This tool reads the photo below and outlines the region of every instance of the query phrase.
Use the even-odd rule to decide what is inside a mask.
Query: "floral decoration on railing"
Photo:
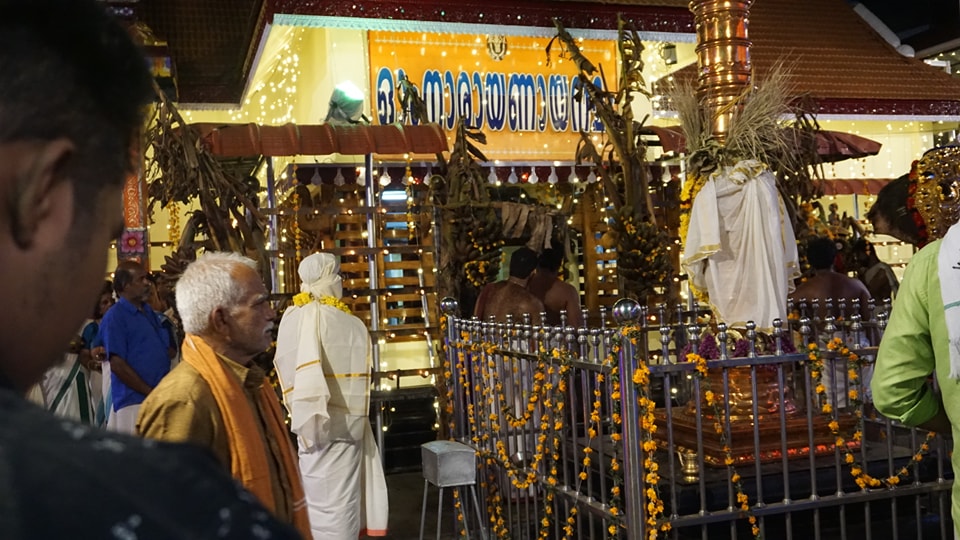
[[[827,389],[823,381],[823,373],[826,368],[823,352],[817,342],[811,342],[807,347],[807,360],[810,367],[811,378],[818,401],[817,405],[819,412],[830,420],[828,426],[835,439],[835,446],[843,453],[843,462],[850,466],[850,474],[861,489],[885,487],[891,488],[900,484],[910,473],[911,467],[917,475],[916,470],[925,455],[930,449],[930,443],[937,434],[932,431],[928,432],[918,450],[911,458],[909,467],[901,467],[895,474],[885,478],[875,478],[868,473],[865,466],[856,458],[855,449],[863,440],[863,400],[861,388],[863,370],[865,362],[859,355],[847,347],[842,338],[836,337],[827,342],[827,350],[838,355],[840,360],[846,359],[849,385],[846,396],[857,420],[849,439],[854,444],[849,444],[840,431],[841,427],[837,419],[838,410],[827,398]]]
[[[654,414],[656,406],[651,396],[649,367],[641,357],[636,346],[638,338],[642,331],[638,326],[623,327],[618,335],[620,340],[627,339],[634,347],[636,368],[632,376],[632,380],[637,397],[639,425],[640,430],[638,441],[643,452],[643,461],[642,476],[645,487],[642,491],[644,500],[645,523],[647,528],[647,539],[652,540],[658,538],[660,532],[671,531],[672,525],[664,514],[664,504],[661,498],[659,484],[660,480],[659,467],[656,456],[658,446],[654,437],[657,427]],[[620,354],[621,342],[616,342],[612,350],[613,354]]]
[[[695,352],[707,360],[716,360],[721,358],[719,345],[716,336],[707,330],[700,337],[700,341]],[[733,329],[726,330],[733,339],[733,347],[728,356],[732,358],[743,358],[748,357],[751,351],[751,341],[741,336],[740,332]],[[753,344],[754,352],[759,355],[776,354],[776,336],[758,333],[757,339]],[[798,352],[790,339],[780,339],[781,353],[786,354],[792,354]],[[688,343],[681,348],[678,358],[686,358],[689,353],[694,352],[692,344]]]
[[[695,353],[690,353],[685,356],[686,361],[695,365],[695,375],[700,382],[704,401],[712,410],[714,418],[714,430],[719,437],[724,455],[724,463],[728,470],[730,480],[736,493],[736,501],[740,510],[747,518],[751,526],[751,532],[755,539],[761,538],[761,532],[756,517],[751,510],[749,499],[744,490],[742,480],[734,465],[735,462],[729,442],[729,433],[724,427],[725,416],[721,406],[721,400],[717,398],[712,388],[712,381],[708,376],[707,358]]]
[[[539,350],[532,376],[533,383],[523,398],[523,410],[512,411],[513,405],[507,401],[503,382],[492,376],[498,367],[495,357],[504,352],[494,343],[472,341],[470,332],[461,332],[462,342],[456,347],[456,383],[462,389],[466,404],[466,428],[471,442],[477,450],[479,468],[495,466],[505,473],[510,486],[500,486],[493,475],[489,474],[481,485],[488,490],[487,507],[491,531],[496,538],[510,538],[511,534],[504,518],[503,489],[508,488],[524,491],[539,483],[544,492],[543,503],[538,519],[538,538],[550,538],[555,523],[562,528],[564,540],[576,539],[577,507],[572,504],[566,516],[556,516],[555,511],[555,496],[558,489],[572,489],[579,493],[583,482],[588,480],[595,456],[594,441],[603,434],[601,411],[604,397],[600,387],[608,374],[618,382],[616,369],[604,363],[609,374],[597,373],[586,427],[587,439],[580,450],[574,486],[562,486],[558,478],[565,427],[564,412],[567,407],[568,379],[574,357],[570,351],[556,348]],[[535,448],[528,461],[517,462],[511,457],[503,440],[496,440],[490,449],[490,434],[501,432],[505,425],[508,430],[529,429],[535,433]],[[614,497],[607,511],[618,524],[620,513],[618,504],[622,480],[616,455],[611,461],[611,469],[620,480],[611,492]],[[451,417],[450,428],[453,433],[453,385],[448,383],[446,394],[446,410]],[[503,367],[518,376],[518,362],[505,362]],[[444,367],[447,380],[454,376],[448,361]],[[610,439],[617,442],[622,440],[618,429],[613,432]],[[481,416],[476,409],[480,405],[487,413]],[[616,538],[616,524],[608,532]],[[619,386],[612,386],[614,394],[619,394]],[[483,401],[473,405],[474,396]]]

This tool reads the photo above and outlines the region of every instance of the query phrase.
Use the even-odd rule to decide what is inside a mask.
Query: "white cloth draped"
[[[941,243],[938,255],[938,272],[940,280],[941,295],[944,308],[944,315],[949,339],[950,369],[949,378],[954,379],[960,379],[960,224],[955,224],[948,230]]]
[[[794,232],[789,222],[772,173],[760,161],[746,160],[713,172],[694,200],[682,263],[694,286],[708,292],[713,311],[720,321],[732,326],[742,326],[749,321],[755,322],[758,330],[771,331],[774,318],[787,319],[786,299],[793,288],[793,281],[799,274],[798,257]]]
[[[314,540],[349,540],[363,535],[372,536],[385,536],[387,531],[388,507],[388,496],[385,486],[385,480],[372,430],[367,420],[362,441],[342,441],[299,451],[300,465],[307,496],[309,516]]]
[[[291,416],[291,429],[298,436],[301,466],[314,540],[356,538],[363,526],[368,534],[381,536],[386,533],[388,510],[385,478],[368,418],[371,367],[369,334],[362,320],[333,306],[311,301],[302,306],[292,306],[285,311],[279,326],[275,361],[286,407]],[[330,254],[313,254],[301,263],[301,276],[304,280],[303,289],[317,297],[328,296],[339,287],[338,264],[329,264]]]

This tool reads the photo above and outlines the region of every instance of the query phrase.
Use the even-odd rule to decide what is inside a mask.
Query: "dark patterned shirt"
[[[28,402],[11,390],[0,386],[0,536],[6,540],[80,538],[132,540],[161,539],[292,539],[300,537],[293,528],[279,522],[246,491],[233,481],[207,451],[192,446],[161,443],[110,433],[56,417]]]

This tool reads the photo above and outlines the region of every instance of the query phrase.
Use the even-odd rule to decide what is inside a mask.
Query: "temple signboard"
[[[527,37],[370,31],[369,36],[369,55],[373,121],[382,125],[400,121],[401,115],[397,84],[405,76],[418,87],[426,105],[430,121],[441,125],[450,139],[459,118],[467,118],[469,126],[480,128],[487,136],[487,145],[482,149],[488,158],[509,161],[568,161],[573,158],[580,132],[596,133],[604,130],[587,99],[574,99],[580,85],[574,63],[559,58],[555,48],[551,64],[547,65],[545,50],[548,39]],[[583,40],[580,45],[585,55],[596,63],[614,67],[616,60],[616,44],[611,41]],[[607,69],[607,86],[616,87],[616,69]],[[602,85],[598,74],[594,83]]]

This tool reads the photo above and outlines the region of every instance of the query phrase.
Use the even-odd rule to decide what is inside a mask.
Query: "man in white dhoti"
[[[299,268],[303,292],[294,297],[294,305],[286,310],[279,326],[275,363],[283,392],[284,402],[291,416],[291,429],[298,436],[300,462],[314,540],[352,540],[363,534],[370,536],[386,536],[388,503],[385,479],[369,420],[370,362],[370,338],[364,323],[352,314],[341,300],[342,286],[337,257],[327,253],[315,253],[305,258]]]
[[[89,425],[94,422],[95,405],[90,390],[90,371],[82,364],[78,353],[80,346],[77,339],[71,343],[69,352],[64,355],[61,362],[49,368],[44,374],[39,386],[43,396],[43,403],[45,407],[57,416],[72,419]]]
[[[793,281],[799,274],[798,257],[794,232],[789,222],[772,173],[760,161],[746,160],[714,172],[697,195],[691,210],[689,231],[685,243],[682,264],[695,288],[708,291],[712,308],[721,323],[741,327],[748,321],[755,322],[758,330],[771,331],[773,319],[787,320],[786,297],[793,289]]]

